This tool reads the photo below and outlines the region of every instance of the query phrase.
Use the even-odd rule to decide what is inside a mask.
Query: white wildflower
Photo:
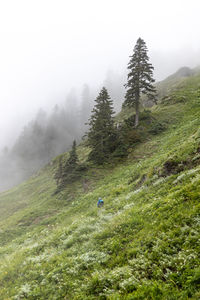
[[[135,204],[134,202],[131,203],[124,206],[124,210],[126,210],[133,207]]]
[[[143,186],[133,192],[133,194],[137,194],[142,191],[142,190],[146,188],[146,186]]]
[[[191,181],[192,184],[198,181],[200,181],[200,174],[197,174]]]
[[[184,173],[180,175],[175,179],[177,180],[173,181],[173,184],[176,184],[182,180],[186,175],[186,173]]]
[[[153,186],[157,186],[157,185],[161,184],[166,181],[166,178],[164,177],[162,177],[160,178],[153,183]]]

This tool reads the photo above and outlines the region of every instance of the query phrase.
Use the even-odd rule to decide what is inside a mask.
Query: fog
[[[161,80],[183,66],[195,67],[200,64],[200,38],[198,30],[200,23],[199,13],[200,9],[200,2],[196,0],[162,0],[142,0],[138,1],[130,0],[76,0],[72,1],[52,0],[33,1],[21,0],[0,1],[0,38],[1,42],[0,53],[0,127],[1,131],[0,140],[0,150],[5,147],[12,148],[21,134],[23,127],[37,119],[37,115],[40,108],[44,109],[48,115],[47,120],[54,118],[53,110],[56,104],[64,108],[65,113],[74,110],[79,114],[80,110],[84,111],[83,89],[88,85],[90,94],[86,109],[87,113],[78,118],[85,122],[88,116],[88,111],[92,106],[92,98],[96,97],[97,90],[104,84],[110,89],[111,96],[115,98],[115,109],[119,111],[123,95],[123,85],[125,78],[127,64],[137,38],[142,37],[145,41],[149,50],[150,59],[155,68],[155,80]],[[77,106],[70,105],[72,97]],[[46,121],[43,129],[46,130],[49,121]],[[72,90],[76,98],[69,96]],[[82,130],[75,137],[79,139]],[[0,173],[4,172],[2,165]],[[72,136],[68,144],[71,143]]]

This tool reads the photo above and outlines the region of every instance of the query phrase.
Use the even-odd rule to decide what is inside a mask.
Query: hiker
[[[104,201],[100,198],[99,198],[97,203],[97,207],[99,207],[99,208],[103,207],[104,203]]]

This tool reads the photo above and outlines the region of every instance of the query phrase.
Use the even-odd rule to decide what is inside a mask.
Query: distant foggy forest
[[[35,117],[24,127],[19,136],[15,138],[14,145],[10,148],[6,144],[1,152],[0,159],[0,191],[5,190],[17,184],[18,184],[32,175],[51,160],[55,156],[67,151],[71,148],[74,139],[79,143],[87,129],[87,125],[86,124],[91,113],[98,90],[92,88],[85,84],[82,89],[80,96],[75,89],[71,90],[66,97],[65,103],[60,104],[56,104],[51,113],[47,113],[44,109],[40,109]],[[105,79],[102,84],[107,88],[114,103],[114,109],[116,113],[120,111],[124,98],[124,89],[123,87],[126,75],[121,75],[117,74],[112,71],[108,71]]]

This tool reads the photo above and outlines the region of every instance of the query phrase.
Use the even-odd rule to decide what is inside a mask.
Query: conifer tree
[[[76,147],[76,142],[74,139],[73,143],[72,148],[69,154],[70,155],[68,160],[67,161],[67,165],[72,168],[75,168],[76,167],[78,163],[78,159]]]
[[[149,58],[147,54],[147,50],[146,43],[140,38],[139,38],[134,48],[133,55],[129,57],[131,58],[128,67],[129,72],[128,75],[127,82],[125,85],[126,89],[127,89],[125,97],[124,106],[134,106],[136,114],[135,119],[135,127],[137,127],[139,123],[139,109],[141,94],[147,95],[149,100],[156,102],[155,96],[156,90],[153,84],[155,81],[153,78],[153,65],[148,62]]]
[[[55,194],[62,190],[64,187],[65,189],[66,184],[74,182],[76,180],[81,177],[83,172],[88,169],[87,168],[87,167],[84,163],[80,164],[78,158],[76,147],[76,142],[74,139],[71,151],[69,153],[69,157],[67,161],[63,164],[61,156],[59,159],[59,163],[58,167],[54,176],[55,181],[56,179],[57,188],[55,192]]]
[[[73,143],[72,148],[69,154],[69,157],[65,164],[63,169],[63,173],[62,180],[63,184],[69,181],[73,181],[76,176],[78,163],[78,158],[76,150],[76,142],[74,139]]]
[[[106,88],[103,87],[95,101],[96,103],[92,111],[92,113],[88,123],[90,127],[88,134],[87,132],[89,146],[91,146],[92,150],[88,158],[99,164],[101,164],[105,159],[109,157],[110,154],[113,150],[115,131],[114,127],[113,114],[114,114],[113,109],[113,101],[111,100]]]

